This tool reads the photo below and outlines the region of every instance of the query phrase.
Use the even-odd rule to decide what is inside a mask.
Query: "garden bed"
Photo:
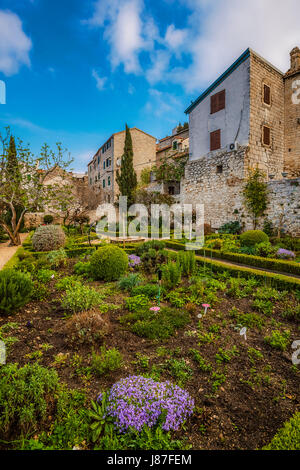
[[[236,449],[258,449],[268,444],[285,421],[291,418],[299,408],[299,370],[291,361],[293,341],[299,339],[300,303],[294,293],[281,292],[265,286],[260,281],[232,279],[229,274],[206,272],[198,268],[198,282],[203,283],[204,289],[197,301],[191,298],[191,281],[186,277],[182,277],[181,283],[171,289],[166,289],[160,307],[172,309],[174,317],[184,312],[185,320],[180,327],[172,325],[171,333],[162,340],[162,330],[158,329],[157,338],[149,339],[147,329],[133,328],[140,321],[131,314],[126,303],[129,293],[119,288],[117,282],[92,281],[88,278],[80,278],[82,283],[100,292],[106,307],[102,313],[107,329],[104,343],[108,349],[115,348],[121,355],[121,365],[114,370],[109,370],[99,376],[93,368],[93,352],[100,352],[103,340],[90,344],[75,342],[71,344],[67,341],[70,331],[64,328],[72,313],[60,303],[65,290],[57,290],[56,283],[66,276],[74,275],[74,265],[78,259],[67,259],[65,266],[58,268],[50,282],[37,282],[35,295],[42,299],[32,301],[14,314],[7,317],[0,316],[0,331],[4,340],[9,344],[7,363],[17,363],[21,366],[37,363],[57,372],[61,382],[66,384],[68,389],[82,390],[85,395],[85,409],[90,408],[90,400],[95,400],[99,392],[105,391],[120,379],[132,375],[144,375],[160,381],[170,380],[189,392],[195,401],[196,408],[192,416],[187,420],[184,430],[174,432],[173,437],[181,441],[179,448],[231,450]],[[1,448],[20,448],[18,428],[13,434],[1,436]],[[38,443],[40,434],[51,429],[52,419],[50,415],[48,424],[41,427],[37,425],[34,432],[26,436],[25,443],[30,440]],[[61,442],[56,448],[71,448],[75,444],[87,449],[94,447],[87,437],[78,443],[76,439],[68,444]],[[143,273],[144,284],[156,282],[157,276],[153,273]],[[203,312],[202,302],[210,303],[211,307],[205,316],[198,318]],[[246,339],[239,334],[242,326],[247,327]],[[147,308],[157,303],[152,298]],[[151,321],[156,321],[154,312]]]

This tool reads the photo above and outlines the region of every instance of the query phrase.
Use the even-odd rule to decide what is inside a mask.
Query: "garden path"
[[[9,241],[0,244],[0,271],[4,266],[12,257],[18,249],[21,246],[14,246],[10,247],[9,245]],[[20,233],[21,241],[23,243],[25,239],[29,236],[29,233]]]

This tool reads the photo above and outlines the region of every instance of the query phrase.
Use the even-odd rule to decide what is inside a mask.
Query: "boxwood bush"
[[[7,315],[12,313],[19,308],[27,303],[30,299],[32,294],[33,288],[33,283],[29,274],[23,273],[19,271],[12,269],[5,269],[0,272],[0,314]]]
[[[90,272],[94,279],[99,280],[111,281],[118,280],[125,273],[128,268],[128,256],[124,250],[116,246],[106,246],[102,247],[92,254],[90,261]]]
[[[267,242],[269,241],[269,238],[267,234],[262,231],[258,230],[252,230],[242,233],[240,237],[241,245],[250,247],[260,243]]]

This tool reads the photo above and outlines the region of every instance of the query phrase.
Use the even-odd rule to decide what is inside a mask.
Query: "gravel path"
[[[9,245],[9,241],[0,244],[0,271],[4,266],[11,258],[15,253],[18,250],[19,246],[14,246],[10,247]],[[21,242],[23,243],[25,239],[29,236],[29,233],[22,233],[20,234]]]

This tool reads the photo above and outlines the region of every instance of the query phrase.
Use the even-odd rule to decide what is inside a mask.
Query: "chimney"
[[[294,73],[298,71],[300,71],[300,50],[298,47],[294,47],[290,53],[291,63],[291,67],[289,72]]]

